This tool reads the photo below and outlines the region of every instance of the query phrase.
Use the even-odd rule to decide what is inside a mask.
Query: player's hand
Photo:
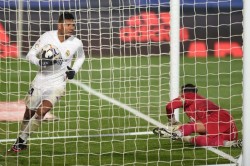
[[[46,59],[40,59],[39,61],[39,65],[44,67],[45,66],[50,66],[55,64],[56,63],[58,62],[56,60]]]
[[[66,71],[67,78],[69,79],[73,79],[75,75],[75,71],[71,68],[68,66],[67,67],[68,71]]]

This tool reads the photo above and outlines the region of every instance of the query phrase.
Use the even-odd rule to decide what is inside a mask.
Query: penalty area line
[[[133,108],[129,106],[103,94],[95,90],[81,82],[77,80],[69,80],[70,83],[72,83],[86,91],[102,99],[120,107],[130,112],[136,116],[137,116],[158,127],[166,127],[166,126],[159,122]],[[218,149],[211,147],[202,147],[223,157],[224,158],[229,160],[232,162],[236,163],[237,161],[234,157]]]

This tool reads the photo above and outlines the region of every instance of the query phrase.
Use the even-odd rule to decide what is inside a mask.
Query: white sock
[[[29,122],[29,120],[23,120],[21,124],[20,134],[21,133],[22,133],[27,126]]]
[[[36,130],[40,127],[41,123],[41,119],[36,119],[38,118],[38,114],[36,112],[34,115],[29,121],[25,128],[21,131],[20,138],[22,138],[26,143],[27,141],[27,140],[30,135],[31,134],[36,131],[38,131]]]

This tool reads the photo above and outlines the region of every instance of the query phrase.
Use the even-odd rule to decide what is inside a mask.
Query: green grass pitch
[[[56,116],[60,117],[60,121],[50,122],[43,122],[42,127],[30,137],[34,139],[29,142],[29,149],[18,154],[10,154],[5,157],[5,151],[10,147],[13,142],[0,142],[0,165],[12,166],[13,165],[94,165],[165,165],[177,166],[184,165],[199,165],[231,163],[228,160],[206,149],[166,139],[158,138],[154,135],[106,136],[88,137],[89,135],[116,134],[151,131],[155,126],[121,108],[97,97],[72,84],[68,84],[66,94],[55,107],[52,112]],[[165,108],[165,104],[169,99],[169,64],[170,60],[169,56],[145,56],[131,57],[98,58],[87,58],[81,71],[77,75],[76,79],[96,90],[129,106],[163,123],[166,123]],[[239,131],[242,128],[240,119],[242,115],[242,59],[221,58],[221,59],[210,57],[201,59],[181,57],[180,74],[180,85],[187,83],[192,83],[198,86],[200,94],[207,97],[224,108],[228,109],[235,118]],[[28,90],[30,81],[34,78],[37,68],[26,61],[21,59],[17,60],[13,59],[0,59],[0,101],[15,101],[23,99]],[[0,140],[13,139],[17,138],[19,127],[19,122],[0,122]],[[217,148],[220,150],[234,157],[240,155],[242,149],[232,148]],[[180,120],[183,122],[188,120],[180,109]],[[52,139],[57,136],[60,139]]]

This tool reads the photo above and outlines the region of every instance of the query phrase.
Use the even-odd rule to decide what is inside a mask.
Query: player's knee
[[[53,106],[52,102],[48,100],[43,100],[41,106],[42,107],[45,109],[51,109]]]
[[[52,108],[53,105],[52,104],[50,101],[44,100],[40,106],[37,111],[38,119],[42,119]]]
[[[46,111],[42,109],[38,109],[37,111],[37,115],[36,119],[43,119],[43,118],[47,113],[48,112],[46,109]]]

